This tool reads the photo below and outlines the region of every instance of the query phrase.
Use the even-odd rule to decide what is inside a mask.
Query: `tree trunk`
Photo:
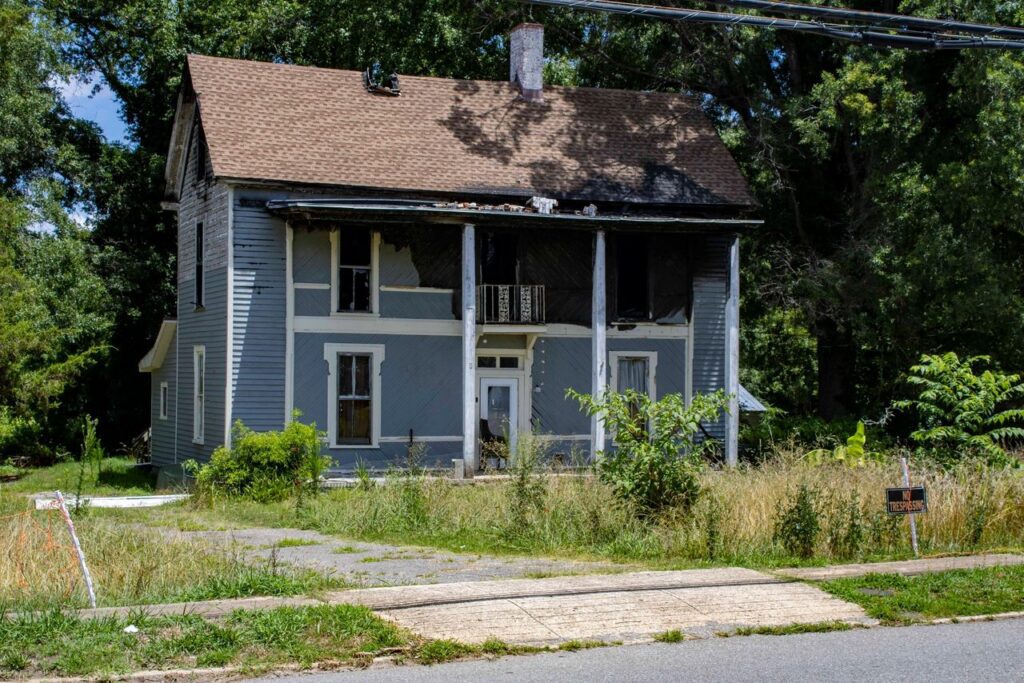
[[[855,356],[854,345],[849,333],[840,331],[834,320],[821,320],[817,325],[818,403],[818,413],[820,417],[829,420],[848,415],[853,403],[853,375]]]

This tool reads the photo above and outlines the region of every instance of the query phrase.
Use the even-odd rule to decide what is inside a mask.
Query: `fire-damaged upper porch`
[[[473,266],[476,322],[486,325],[520,325],[569,324],[590,326],[593,316],[594,258],[597,237],[607,249],[607,267],[601,289],[607,292],[608,323],[626,325],[642,323],[685,324],[690,318],[693,273],[709,235],[734,234],[759,224],[754,220],[657,216],[594,215],[590,212],[542,213],[531,207],[486,207],[406,201],[297,199],[270,201],[266,208],[287,218],[293,229],[331,233],[333,257],[337,274],[332,313],[382,313],[378,290],[381,281],[373,265],[382,246],[387,254],[402,252],[405,272],[387,275],[386,289],[397,285],[451,293],[450,311],[440,313],[446,319],[461,319],[466,225],[474,229]]]

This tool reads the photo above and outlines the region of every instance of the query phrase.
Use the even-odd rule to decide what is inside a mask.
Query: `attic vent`
[[[380,67],[375,65],[367,68],[364,73],[364,84],[368,92],[372,94],[378,94],[392,96],[398,96],[401,94],[399,82],[399,78],[397,73],[391,73],[386,84],[382,76]]]

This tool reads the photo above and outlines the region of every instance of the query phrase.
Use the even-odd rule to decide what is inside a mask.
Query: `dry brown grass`
[[[807,467],[793,458],[781,457],[765,465],[729,471],[709,471],[703,475],[704,494],[694,509],[668,516],[655,523],[641,523],[614,500],[610,488],[592,476],[549,477],[536,511],[525,518],[516,518],[510,505],[512,484],[506,481],[474,486],[457,486],[443,480],[402,479],[370,490],[340,490],[322,497],[309,508],[302,522],[315,529],[351,537],[447,547],[458,550],[533,553],[581,557],[603,557],[675,566],[713,561],[758,565],[796,563],[774,539],[780,511],[791,504],[801,483],[816,491],[820,528],[814,562],[907,556],[910,550],[905,518],[888,516],[884,510],[884,490],[903,482],[898,464],[852,468],[841,465]],[[956,470],[916,469],[913,482],[928,487],[929,512],[918,517],[921,548],[930,553],[971,552],[984,549],[1024,547],[1024,476],[1023,472],[966,467]]]
[[[270,563],[248,561],[239,555],[219,553],[204,542],[171,532],[162,532],[118,523],[110,519],[85,515],[76,517],[75,523],[101,605],[125,605],[193,599],[206,599],[252,595],[300,593],[335,584],[311,573],[297,574],[280,569]],[[65,524],[57,511],[31,511],[0,517],[0,606],[9,606],[20,610],[58,606],[83,606],[87,604],[86,590]]]

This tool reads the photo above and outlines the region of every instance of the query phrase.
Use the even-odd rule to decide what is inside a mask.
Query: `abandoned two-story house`
[[[565,396],[568,387],[587,392],[632,388],[657,397],[723,389],[738,396],[738,238],[759,222],[749,217],[754,201],[736,164],[693,98],[684,95],[543,85],[543,27],[525,23],[512,31],[509,83],[400,76],[377,83],[360,72],[189,56],[168,158],[166,208],[177,212],[179,229],[177,317],[165,322],[139,369],[152,375],[152,459],[161,467],[207,457],[230,438],[235,420],[257,431],[279,429],[298,412],[327,433],[325,448],[340,470],[394,463],[411,442],[425,444],[427,460],[479,469],[481,441],[531,432],[554,452],[592,454],[605,449],[605,429]],[[737,411],[734,398],[731,414],[705,429],[736,459]]]

